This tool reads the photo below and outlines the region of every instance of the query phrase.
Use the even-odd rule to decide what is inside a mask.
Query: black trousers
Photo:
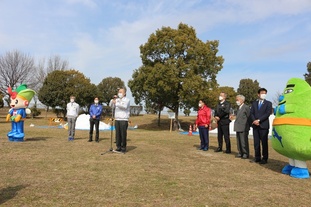
[[[221,150],[222,149],[223,143],[223,136],[226,144],[226,151],[232,152],[231,151],[231,146],[229,134],[230,134],[229,129],[229,124],[225,125],[218,125],[218,146]]]
[[[269,130],[267,129],[262,129],[258,127],[257,128],[253,128],[254,147],[255,153],[255,159],[260,160],[262,155],[262,159],[267,160],[268,160],[268,136]],[[262,154],[261,152],[261,144],[262,146]]]
[[[95,140],[98,141],[99,141],[99,119],[96,119],[90,118],[90,129],[89,136],[89,140],[92,140],[93,134],[94,124],[95,126],[96,133]]]
[[[115,121],[116,139],[116,147],[119,149],[126,150],[127,142],[127,135],[128,121],[118,120]]]

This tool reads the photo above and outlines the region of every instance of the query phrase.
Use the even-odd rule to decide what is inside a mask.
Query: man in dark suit
[[[248,138],[250,127],[249,122],[250,112],[250,107],[244,104],[246,98],[242,95],[237,95],[236,98],[236,103],[239,107],[237,113],[234,124],[234,131],[236,131],[236,135],[237,143],[238,154],[237,157],[239,157],[243,159],[247,159],[249,156],[249,145]]]
[[[272,111],[272,103],[269,101],[265,100],[267,92],[268,91],[264,88],[260,88],[258,91],[258,100],[257,100],[252,103],[251,112],[250,110],[253,130],[255,156],[255,158],[254,162],[258,162],[261,164],[266,164],[268,159],[268,136],[270,124],[269,123],[269,116],[271,115]],[[261,145],[262,147],[262,158],[261,155]]]
[[[222,92],[221,94],[220,92],[219,101],[220,101],[217,106],[215,112],[215,117],[218,122],[218,148],[214,151],[217,152],[221,152],[222,150],[223,140],[223,136],[226,144],[226,149],[225,153],[231,153],[231,146],[229,134],[229,125],[231,121],[229,118],[230,117],[229,113],[230,114],[231,105],[227,100],[226,102],[226,97],[227,97],[226,93]]]

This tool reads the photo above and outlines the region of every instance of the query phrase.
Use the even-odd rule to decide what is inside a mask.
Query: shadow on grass
[[[113,148],[109,149],[108,150],[101,153],[101,155],[104,155],[110,153],[116,153],[116,151],[113,150]],[[127,153],[131,151],[136,149],[138,147],[134,146],[127,146],[126,154]],[[120,154],[120,152],[117,152],[118,153]],[[123,154],[122,152],[121,154]]]
[[[52,137],[33,137],[31,138],[26,138],[25,141],[45,141],[50,138]]]
[[[138,129],[141,129],[153,131],[157,131],[170,130],[170,119],[162,118],[160,122],[160,126],[158,126],[158,119],[153,119],[148,121],[148,123],[144,124],[140,124],[138,127]],[[185,121],[179,120],[180,122],[181,128],[185,130],[183,131],[188,131],[190,123],[192,125],[196,118],[194,118],[192,122],[188,121]]]
[[[281,174],[283,173],[281,172],[284,166],[285,166],[289,163],[287,162],[282,161],[269,158],[268,161],[268,163],[263,165],[261,165],[261,166],[273,171]]]
[[[10,186],[0,190],[0,205],[11,199],[13,199],[17,194],[17,192],[27,187],[27,185],[16,185],[18,186],[10,187]]]
[[[129,152],[136,149],[138,147],[134,146],[127,146],[127,152]]]

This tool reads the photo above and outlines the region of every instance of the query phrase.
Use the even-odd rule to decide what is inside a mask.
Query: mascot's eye
[[[291,89],[288,89],[283,92],[286,94],[291,93],[295,90]]]
[[[18,100],[16,100],[15,103],[16,106],[18,104]]]

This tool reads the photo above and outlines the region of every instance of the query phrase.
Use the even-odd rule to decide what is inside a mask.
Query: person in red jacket
[[[197,126],[199,130],[200,140],[201,142],[199,150],[207,151],[209,147],[209,130],[211,118],[211,110],[208,106],[207,108],[206,101],[201,99],[200,99],[198,104],[199,108],[197,117],[196,122],[196,126]]]

